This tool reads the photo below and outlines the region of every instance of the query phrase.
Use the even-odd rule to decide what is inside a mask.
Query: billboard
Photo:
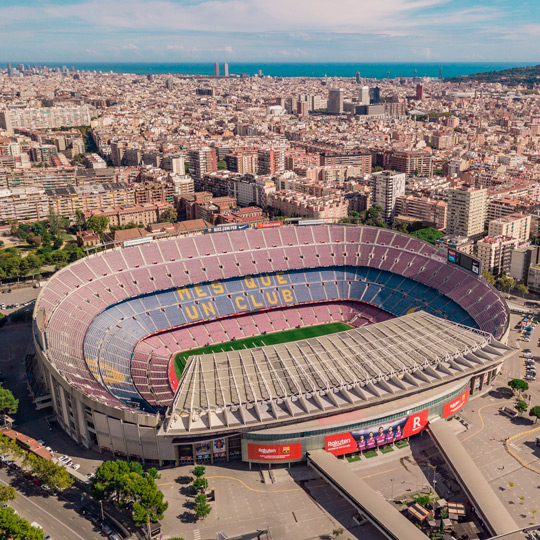
[[[248,443],[248,459],[259,461],[285,461],[301,459],[302,457],[302,443],[294,443],[283,445],[263,445]]]
[[[331,453],[336,456],[355,452],[357,449],[357,442],[349,432],[340,434],[330,435],[325,437],[325,450]]]
[[[359,430],[355,430],[325,437],[325,450],[336,456],[361,451],[369,450],[392,443],[416,434],[423,430],[428,425],[428,408],[416,413],[394,419],[390,422],[385,422],[364,428]]]
[[[213,440],[213,453],[216,454],[225,454],[226,452],[226,447],[225,438],[219,438]]]
[[[467,270],[472,272],[477,275],[481,275],[481,265],[479,261],[453,248],[448,248],[448,254],[447,259],[449,263],[455,264]]]
[[[249,224],[233,224],[229,225],[224,225],[205,229],[205,233],[211,233],[229,231],[242,230],[247,229],[249,228]]]
[[[283,224],[283,222],[267,222],[263,223],[258,223],[256,226],[256,228],[268,228],[281,227]]]
[[[446,418],[456,413],[467,403],[469,395],[469,387],[465,391],[456,398],[445,404],[443,408],[443,417]]]

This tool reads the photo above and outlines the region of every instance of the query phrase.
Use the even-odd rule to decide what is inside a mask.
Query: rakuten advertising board
[[[409,416],[404,416],[379,425],[375,425],[359,430],[355,430],[325,437],[325,450],[337,456],[362,451],[374,449],[378,447],[393,443],[416,434],[423,430],[428,425],[428,409],[425,409]]]
[[[461,395],[454,399],[444,405],[443,410],[443,417],[446,418],[456,413],[467,403],[469,394],[469,388],[467,388]]]
[[[301,459],[302,457],[302,443],[293,443],[285,445],[263,445],[248,443],[248,459],[259,461],[287,461]]]

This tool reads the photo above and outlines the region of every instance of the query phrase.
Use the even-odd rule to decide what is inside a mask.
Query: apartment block
[[[487,207],[487,190],[483,188],[464,187],[460,188],[448,190],[447,234],[475,237],[483,234]]]
[[[412,195],[398,197],[396,201],[396,216],[405,216],[426,223],[426,225],[442,230],[446,228],[447,220],[447,203],[443,201],[420,197],[416,197]]]
[[[405,185],[406,177],[405,173],[400,173],[393,171],[382,171],[372,174],[370,182],[371,192],[371,201],[373,206],[381,206],[383,209],[383,217],[387,224],[392,224],[396,212],[396,203],[397,199],[405,194]]]
[[[510,214],[510,215],[494,220],[490,220],[488,228],[488,236],[491,237],[505,236],[517,239],[521,241],[529,240],[531,228],[531,216],[523,214]]]

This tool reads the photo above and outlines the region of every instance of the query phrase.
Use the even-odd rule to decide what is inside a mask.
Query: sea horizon
[[[256,75],[260,71],[265,75],[278,77],[354,77],[358,71],[363,78],[380,79],[387,78],[388,73],[390,78],[413,77],[415,68],[418,77],[439,77],[441,68],[443,78],[467,75],[488,71],[502,70],[514,67],[534,66],[540,64],[540,60],[536,62],[346,62],[228,62],[230,75]],[[12,67],[21,64],[33,66],[61,67],[65,65],[69,68],[73,66],[75,70],[86,71],[125,73],[137,75],[162,74],[181,75],[214,75],[214,63],[210,62],[48,62],[33,62],[11,61]],[[223,75],[223,62],[220,62],[220,74]]]

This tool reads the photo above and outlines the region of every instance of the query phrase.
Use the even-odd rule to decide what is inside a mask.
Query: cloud
[[[121,48],[125,50],[137,50],[138,48],[139,47],[131,43],[130,44],[124,45]]]
[[[181,51],[185,50],[184,46],[182,45],[167,45],[166,48],[168,50],[172,50]]]

